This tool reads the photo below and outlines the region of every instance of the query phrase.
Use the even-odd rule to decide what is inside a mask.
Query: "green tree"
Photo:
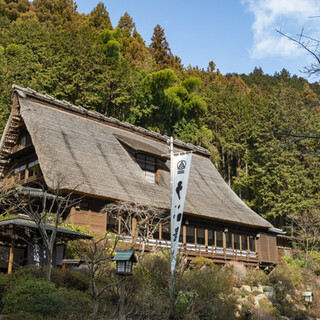
[[[23,13],[25,13],[30,10],[31,6],[29,1],[27,0],[0,0],[0,17],[2,16],[6,18],[10,21],[14,21],[18,19]]]
[[[41,23],[45,23],[49,25],[51,24],[55,27],[62,27],[66,25],[70,25],[75,18],[77,13],[77,7],[76,3],[72,0],[34,0],[33,5],[36,15],[38,19]]]
[[[149,49],[157,64],[159,69],[164,69],[171,65],[172,64],[173,56],[169,47],[169,45],[166,39],[164,30],[159,24],[155,26],[152,38],[151,37],[152,42],[150,44]]]
[[[135,24],[132,18],[128,13],[129,12],[125,12],[124,14],[120,19],[117,27],[122,31],[124,37],[128,37],[132,36],[132,33],[135,28]]]
[[[105,3],[99,2],[95,8],[90,12],[89,17],[89,24],[98,30],[108,29],[112,30],[113,29],[109,15],[109,14],[104,4]]]

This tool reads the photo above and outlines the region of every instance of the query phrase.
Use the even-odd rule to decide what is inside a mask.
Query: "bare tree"
[[[303,212],[302,214],[290,215],[290,217],[293,221],[296,227],[295,234],[296,234],[295,238],[299,241],[303,248],[305,252],[305,259],[308,264],[310,255],[312,254],[313,250],[319,246],[320,242],[320,210],[317,208],[315,208],[309,212]]]
[[[309,36],[304,33],[304,28],[302,28],[301,32],[296,36],[298,37],[292,37],[286,34],[281,31],[276,29],[277,32],[291,41],[311,55],[315,62],[308,66],[305,66],[303,72],[304,72],[310,76],[314,75],[319,77],[320,73],[320,40],[317,39]]]
[[[141,263],[143,257],[147,240],[151,238],[159,229],[160,225],[164,226],[169,224],[170,215],[167,214],[166,210],[151,206],[145,205],[141,205],[133,202],[120,201],[108,204],[102,209],[102,212],[110,214],[116,218],[119,223],[120,219],[123,227],[123,232],[132,236],[132,248],[140,239],[142,246],[141,253],[139,259]]]
[[[46,273],[47,280],[51,280],[52,263],[53,251],[56,240],[58,226],[61,219],[73,205],[74,206],[80,202],[80,198],[74,196],[74,191],[68,193],[63,195],[60,188],[60,183],[58,183],[55,189],[49,192],[42,184],[40,188],[35,188],[19,186],[8,190],[4,190],[0,194],[0,201],[1,211],[4,213],[8,212],[13,213],[22,213],[30,217],[35,223],[39,231],[45,249],[47,262]],[[48,228],[48,224],[53,227]]]
[[[88,269],[91,285],[91,294],[94,302],[93,306],[92,319],[96,319],[97,317],[99,306],[99,298],[108,288],[116,286],[120,281],[114,281],[110,283],[110,279],[112,279],[112,275],[114,272],[111,267],[112,261],[119,238],[106,233],[103,237],[93,240],[82,240],[72,243],[71,246],[77,253],[80,258],[84,261]],[[109,274],[111,270],[112,274]]]

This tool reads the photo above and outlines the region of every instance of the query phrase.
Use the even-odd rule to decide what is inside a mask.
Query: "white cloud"
[[[313,16],[320,16],[320,0],[242,0],[242,4],[254,15],[254,21],[252,25],[253,35],[253,46],[251,49],[251,54],[252,58],[261,58],[278,55],[285,56],[297,56],[302,53],[293,43],[276,32],[275,29],[279,29],[283,32],[294,37],[304,28],[304,33],[313,37],[320,38],[320,18],[309,18]]]

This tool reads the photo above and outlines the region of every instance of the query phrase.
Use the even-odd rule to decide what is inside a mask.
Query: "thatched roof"
[[[163,158],[165,164],[159,171],[158,183],[152,184],[147,182],[139,166],[125,149],[128,147],[153,154],[157,157],[168,153],[168,137],[104,116],[53,98],[47,95],[42,95],[32,90],[14,86],[20,108],[20,114],[29,132],[46,182],[49,187],[55,188],[59,182],[62,189],[72,190],[76,188],[78,192],[85,194],[112,200],[123,200],[170,209],[170,161]],[[191,150],[194,152],[191,169],[185,208],[187,214],[250,226],[266,228],[273,226],[244,204],[225,182],[209,158],[210,153],[205,149],[174,140],[175,151]]]

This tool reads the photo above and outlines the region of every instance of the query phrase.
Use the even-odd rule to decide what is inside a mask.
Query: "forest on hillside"
[[[213,61],[208,61],[207,69],[183,65],[180,58],[171,51],[163,29],[156,21],[151,43],[147,46],[129,13],[124,12],[117,25],[112,25],[105,5],[101,2],[88,14],[79,14],[74,0],[35,0],[31,3],[27,0],[0,0],[0,136],[3,131],[11,106],[12,83],[30,88],[124,121],[207,148],[212,154],[211,159],[227,182],[239,196],[253,209],[278,227],[282,227],[290,232],[302,221],[310,225],[319,223],[320,141],[318,131],[320,120],[320,85],[289,73],[284,69],[273,75],[264,74],[262,69],[257,67],[248,75],[230,74],[222,75]],[[310,133],[312,138],[305,139],[305,133]]]

